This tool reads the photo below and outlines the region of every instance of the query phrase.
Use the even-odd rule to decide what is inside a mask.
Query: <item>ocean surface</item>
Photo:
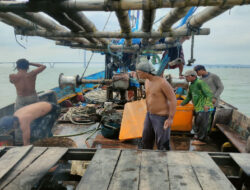
[[[224,85],[224,90],[221,96],[222,99],[227,102],[238,108],[239,111],[245,114],[250,117],[250,67],[234,67],[226,66],[220,67],[212,66],[208,66],[207,70],[216,74],[220,77]],[[60,73],[64,73],[64,75],[82,75],[84,69],[83,65],[79,64],[64,64],[57,63],[53,67],[48,64],[46,70],[39,74],[37,78],[36,88],[37,92],[45,91],[58,86],[58,78]],[[0,108],[8,105],[14,102],[16,97],[15,87],[9,81],[9,74],[17,71],[13,71],[14,67],[13,64],[0,64]],[[104,70],[104,66],[100,64],[90,64],[86,72],[85,76],[94,73]],[[169,73],[175,76],[178,76],[178,70],[176,69],[174,70],[166,70],[165,73]],[[192,69],[191,67],[185,67],[183,71],[187,70]]]

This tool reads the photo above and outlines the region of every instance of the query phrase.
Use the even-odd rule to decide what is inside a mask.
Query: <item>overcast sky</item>
[[[237,6],[203,25],[204,28],[210,28],[211,32],[209,36],[196,36],[195,41],[194,56],[196,60],[195,64],[241,64],[250,65],[250,5],[244,6]],[[17,39],[26,49],[22,47],[16,42],[13,28],[1,22],[0,23],[0,62],[14,62],[18,59],[24,57],[31,61],[44,62],[83,62],[83,50],[73,49],[61,46],[56,46],[54,41],[46,40],[39,37],[25,37],[17,36]],[[85,12],[86,16],[95,23],[98,29],[102,30],[103,26],[107,19],[109,13],[97,12]],[[116,31],[119,30],[117,20],[113,12],[111,18],[107,26],[106,30],[112,30]],[[190,40],[183,43],[186,62],[190,57]],[[161,9],[157,11],[156,20],[166,14],[170,9]],[[103,56],[95,55],[92,62],[103,62]],[[157,28],[159,22],[155,24],[154,28]],[[200,7],[198,11],[203,10]]]

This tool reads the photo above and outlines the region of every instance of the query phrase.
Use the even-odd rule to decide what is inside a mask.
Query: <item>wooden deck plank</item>
[[[140,167],[141,159],[141,151],[131,150],[123,150],[122,152],[115,171],[110,184],[109,189],[110,190],[138,190],[139,182]]]
[[[191,163],[188,157],[187,158],[187,153],[183,152],[168,152],[167,155],[168,168],[169,172],[170,189],[173,190],[179,189],[180,190],[200,190],[202,189],[196,176],[191,165]]]
[[[223,124],[216,124],[216,125],[221,131],[228,139],[234,146],[239,152],[244,153],[246,152],[246,140],[242,139],[242,137],[232,129],[228,126]]]
[[[192,166],[194,171],[195,171],[196,175],[203,190],[212,190],[217,189],[224,190],[230,190],[235,189],[234,187],[224,174],[208,154],[204,152],[188,152],[185,157],[189,157]]]
[[[77,190],[82,190],[82,189],[86,190],[90,190],[95,189],[99,190],[103,189],[104,190],[108,189],[109,184],[111,179],[117,163],[121,152],[121,150],[101,149],[99,149],[95,154],[92,160],[85,173],[77,187]]]
[[[169,188],[169,179],[168,175],[167,158],[167,153],[165,152],[160,152],[144,151],[142,152],[141,163],[140,180],[139,189],[142,190],[168,190]]]
[[[7,172],[13,168],[27,153],[32,147],[32,145],[27,146],[19,147],[12,148],[5,153],[0,159],[0,179],[2,179]]]
[[[33,147],[31,151],[29,152],[25,158],[26,159],[22,159],[12,170],[12,171],[3,178],[2,183],[0,180],[0,189],[2,189],[6,186],[12,181],[24,170],[47,149],[48,148],[42,147]]]
[[[6,186],[5,190],[12,190],[31,189],[34,185],[38,183],[41,178],[47,173],[50,168],[54,166],[61,157],[66,153],[68,149],[66,148],[48,148],[46,151],[27,168],[19,175],[7,186]]]
[[[230,153],[230,155],[232,158],[240,167],[244,172],[246,175],[250,177],[250,154],[248,153]]]

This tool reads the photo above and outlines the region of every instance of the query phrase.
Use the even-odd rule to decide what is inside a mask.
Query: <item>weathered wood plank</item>
[[[47,148],[43,147],[34,147],[27,155],[25,158],[26,159],[23,159],[13,168],[11,172],[6,175],[5,176],[2,180],[2,182],[0,179],[0,189],[2,189],[6,186],[20,174],[26,168],[45,151],[46,151]]]
[[[169,174],[170,189],[174,189],[175,190],[177,189],[182,190],[184,189],[189,190],[200,190],[202,189],[196,176],[191,165],[191,163],[189,159],[186,155],[188,154],[184,152],[168,152],[167,154],[167,158]]]
[[[192,166],[194,171],[195,171],[196,175],[203,190],[212,190],[217,189],[224,190],[222,189],[229,190],[235,189],[234,187],[224,174],[222,172],[212,159],[207,153],[203,152],[188,152],[190,153],[186,153],[186,157],[189,157]]]
[[[139,182],[140,165],[141,159],[141,151],[129,150],[123,150],[122,152],[115,171],[110,184],[109,190],[119,190],[117,189],[124,190],[138,190]]]
[[[82,190],[82,189],[86,190],[90,190],[95,189],[99,190],[103,189],[104,190],[108,189],[108,187],[114,171],[120,155],[121,150],[101,149],[95,153],[95,154],[92,160],[85,173],[77,187],[77,190]]]
[[[54,166],[61,157],[66,153],[68,149],[66,148],[49,148],[37,159],[27,168],[19,175],[15,178],[15,180],[11,182],[8,186],[6,186],[5,190],[12,190],[31,189],[34,185],[38,183],[41,178],[45,175],[50,168]]]
[[[168,190],[169,188],[168,170],[167,163],[167,153],[165,152],[159,152],[143,151],[142,154],[141,163],[140,180],[139,189],[142,190]]]
[[[230,126],[221,124],[216,124],[216,125],[220,130],[228,139],[234,146],[238,151],[242,153],[246,152],[246,140],[242,139],[242,137],[237,132],[233,130]]]
[[[230,153],[230,155],[233,159],[240,167],[246,174],[248,176],[250,176],[250,154],[248,153]]]
[[[0,179],[2,179],[4,175],[16,165],[27,153],[32,147],[32,145],[28,145],[30,146],[26,146],[20,147],[12,148],[5,153],[0,159]]]

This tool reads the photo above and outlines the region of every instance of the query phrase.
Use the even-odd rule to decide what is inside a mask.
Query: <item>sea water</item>
[[[227,102],[238,108],[240,112],[250,116],[250,68],[241,68],[243,67],[233,68],[228,66],[224,67],[208,66],[207,70],[218,75],[221,79],[224,85],[224,90],[221,96],[222,99]],[[62,73],[67,76],[79,75],[81,76],[84,71],[84,67],[80,64],[58,64],[52,65],[46,64],[47,68],[43,72],[38,75],[36,84],[36,88],[37,92],[45,91],[58,86],[58,82],[59,74]],[[9,81],[9,74],[16,72],[17,71],[13,71],[14,67],[12,64],[0,64],[0,108],[8,105],[14,102],[16,97],[16,93],[15,88]],[[91,64],[86,71],[85,76],[104,70],[104,64]],[[165,73],[169,73],[173,75],[178,76],[178,69],[173,70],[166,70]],[[184,72],[187,70],[192,69],[192,67],[185,67]]]

